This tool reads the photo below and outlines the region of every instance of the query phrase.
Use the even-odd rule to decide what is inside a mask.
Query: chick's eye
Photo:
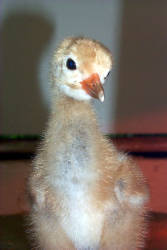
[[[75,70],[76,69],[76,65],[75,61],[70,58],[68,58],[66,63],[66,67],[71,70]]]

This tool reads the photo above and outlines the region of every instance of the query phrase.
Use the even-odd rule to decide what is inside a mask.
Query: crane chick
[[[51,65],[52,105],[48,125],[36,157],[33,164],[33,170],[29,179],[29,188],[32,199],[32,206],[30,216],[36,247],[43,250],[135,250],[144,247],[144,235],[146,230],[145,215],[145,204],[149,197],[147,188],[142,173],[133,161],[118,151],[113,144],[106,139],[101,133],[98,126],[95,114],[90,102],[92,97],[104,101],[104,93],[103,84],[112,67],[112,57],[110,51],[99,42],[87,38],[79,37],[65,39],[54,53]]]

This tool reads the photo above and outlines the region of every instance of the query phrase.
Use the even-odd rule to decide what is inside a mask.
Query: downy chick
[[[36,247],[45,250],[110,250],[134,250],[138,249],[144,245],[144,235],[146,230],[145,221],[145,204],[149,197],[147,188],[142,174],[134,162],[125,155],[117,151],[113,144],[106,139],[101,133],[98,127],[95,114],[90,103],[92,97],[104,101],[104,95],[103,84],[112,67],[112,57],[110,51],[98,42],[87,38],[78,37],[65,39],[54,53],[51,65],[52,101],[52,107],[47,129],[33,165],[33,170],[29,180],[29,187],[33,202],[30,216],[32,224],[32,229],[36,242]]]

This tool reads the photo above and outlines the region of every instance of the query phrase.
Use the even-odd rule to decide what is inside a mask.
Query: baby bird
[[[103,84],[112,67],[112,57],[110,51],[99,42],[87,38],[79,37],[65,39],[54,53],[51,65],[52,103],[50,117],[45,135],[33,164],[33,170],[29,179],[29,188],[32,199],[32,206],[30,215],[33,234],[36,242],[35,249],[50,250],[132,250],[141,249],[144,245],[144,235],[146,230],[145,215],[146,211],[145,206],[149,196],[147,187],[142,174],[134,162],[125,155],[117,151],[113,144],[106,139],[101,133],[98,126],[95,114],[91,105],[90,101],[93,97],[103,102],[104,98],[104,93]]]

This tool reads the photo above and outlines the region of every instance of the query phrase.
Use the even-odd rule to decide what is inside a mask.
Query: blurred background
[[[105,85],[105,100],[103,104],[95,100],[93,104],[96,110],[102,132],[106,134],[112,133],[114,142],[120,150],[130,153],[143,171],[151,190],[151,198],[148,208],[150,214],[151,228],[145,250],[167,250],[167,184],[166,180],[167,172],[167,45],[167,0],[161,0],[78,0],[1,0],[0,5],[0,132],[0,241],[0,249],[17,250],[30,249],[25,236],[25,223],[22,217],[29,212],[26,193],[26,183],[31,167],[31,163],[38,140],[25,140],[14,138],[6,139],[1,135],[40,135],[44,128],[47,121],[50,107],[50,91],[48,81],[49,64],[53,51],[62,39],[68,36],[87,36],[100,41],[112,51],[114,61],[112,73]],[[127,134],[123,137],[113,137],[117,134]],[[157,136],[149,136],[153,134],[164,133]],[[129,136],[134,133],[140,135]]]
[[[50,96],[48,81],[49,62],[53,51],[60,41],[67,36],[83,35],[99,40],[112,50],[114,62],[112,74],[105,86],[105,102],[102,104],[95,101],[94,103],[100,122],[101,128],[104,133],[148,133],[167,132],[167,83],[167,72],[166,68],[167,62],[167,1],[143,0],[138,1],[126,0],[103,0],[87,0],[83,1],[72,0],[68,1],[64,0],[2,0],[0,21],[1,53],[0,114],[0,134],[40,134],[44,128],[48,115]]]

